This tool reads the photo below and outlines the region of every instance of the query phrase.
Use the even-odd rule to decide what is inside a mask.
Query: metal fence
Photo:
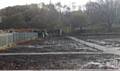
[[[13,40],[14,42],[19,41],[29,40],[33,39],[38,38],[38,34],[34,32],[22,32],[18,33],[20,32],[16,32],[14,33],[13,34]]]
[[[0,36],[0,48],[3,48],[3,46],[15,43],[19,41],[24,41],[31,40],[37,38],[38,38],[38,34],[34,32],[17,32],[13,33],[1,33]]]
[[[6,45],[10,43],[13,43],[13,34],[9,33],[2,33],[4,34],[0,34],[0,47],[4,47],[2,46]]]

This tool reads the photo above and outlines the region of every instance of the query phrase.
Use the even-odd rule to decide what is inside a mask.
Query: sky
[[[10,6],[21,5],[30,4],[35,3],[39,3],[43,2],[47,4],[51,1],[49,0],[0,0],[0,9]],[[78,6],[79,5],[83,5],[81,6],[85,5],[88,1],[96,1],[94,0],[51,0],[52,3],[55,3],[60,2],[64,5],[68,5],[69,6],[73,3]]]

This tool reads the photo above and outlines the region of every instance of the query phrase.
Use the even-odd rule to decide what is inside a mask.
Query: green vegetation
[[[105,32],[120,32],[119,29],[120,27],[120,1],[118,0],[99,0],[95,2],[89,2],[85,5],[84,10],[81,8],[78,10],[76,10],[72,11],[72,10],[69,6],[65,5],[61,5],[61,3],[51,4],[46,4],[42,3],[38,4],[25,5],[19,6],[8,7],[0,10],[0,15],[2,18],[2,23],[0,24],[0,28],[3,29],[20,28],[28,28],[43,29],[52,30],[57,29],[61,29],[65,31],[66,32],[76,31],[77,30],[85,32]],[[116,31],[115,31],[117,27],[118,30]]]

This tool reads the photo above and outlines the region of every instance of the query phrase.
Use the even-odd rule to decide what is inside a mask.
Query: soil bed
[[[33,70],[42,69],[81,69],[82,66],[87,63],[92,61],[103,62],[104,62],[105,59],[112,59],[120,57],[115,55],[109,54],[62,54],[60,55],[22,55],[14,56],[16,55],[10,56],[5,56],[1,55],[0,58],[0,69],[3,70],[7,69],[8,70],[14,70],[12,69],[18,70],[35,69]],[[16,48],[12,48],[5,51],[4,53],[29,53],[33,52],[37,53],[46,52],[102,52],[98,50],[90,47],[88,46],[77,42],[66,38],[64,37],[54,37],[56,38],[51,38],[43,40],[44,39],[33,41],[32,41],[28,43],[17,45],[17,47]]]
[[[19,45],[18,44],[16,48],[11,48],[4,52],[7,53],[7,52],[10,53],[21,53],[26,52],[24,53],[31,52],[37,52],[35,53],[42,52],[101,52],[99,50],[92,48],[89,47],[89,46],[82,44],[79,43],[75,41],[62,37],[57,37],[48,39],[44,40],[40,40],[32,41],[31,42]]]
[[[0,69],[2,70],[6,69],[13,70],[13,69],[18,70],[31,69],[35,69],[33,70],[38,69],[80,69],[82,66],[83,65],[87,63],[87,62],[94,61],[103,61],[104,59],[108,59],[113,58],[113,55],[103,54],[101,55],[42,55],[36,56],[38,55],[34,56],[0,56]],[[119,56],[114,56],[117,57]]]

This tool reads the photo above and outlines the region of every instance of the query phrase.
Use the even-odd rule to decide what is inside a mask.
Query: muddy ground
[[[23,53],[30,52],[37,52],[35,53],[44,52],[102,52],[96,49],[92,48],[89,47],[89,46],[82,44],[80,44],[80,43],[69,39],[64,37],[54,37],[56,38],[42,39],[41,39],[29,42],[22,44],[17,45],[17,47],[15,48],[11,48],[5,51],[5,53],[18,53],[18,52],[20,53],[25,52]]]
[[[94,55],[88,54],[90,55],[84,54],[65,54],[67,55],[62,54],[60,55],[24,55],[14,56],[16,55],[10,56],[0,56],[0,70],[11,70],[15,69],[15,70],[34,69],[34,70],[41,69],[79,69],[85,64],[91,61],[98,61],[100,62],[104,60],[105,59],[111,59],[115,57],[120,57],[118,56],[107,54],[92,54]],[[5,51],[3,52],[6,53],[24,53],[22,52],[29,53],[34,52],[38,53],[45,52],[102,52],[98,50],[90,47],[86,45],[82,44],[79,43],[72,40],[68,39],[64,37],[54,37],[56,38],[42,39],[41,39],[27,43],[18,45],[16,48],[12,48]],[[30,45],[28,46],[25,45]],[[26,46],[24,47],[21,46]]]
[[[0,69],[2,70],[6,69],[4,70],[8,69],[6,70],[14,70],[12,69],[18,70],[22,70],[26,69],[24,70],[28,69],[30,70],[31,69],[37,70],[38,69],[80,69],[82,66],[83,65],[87,63],[87,62],[94,61],[100,61],[104,59],[108,59],[113,58],[113,55],[109,55],[105,54],[103,55],[42,55],[36,56],[38,55],[34,56],[0,56]]]

